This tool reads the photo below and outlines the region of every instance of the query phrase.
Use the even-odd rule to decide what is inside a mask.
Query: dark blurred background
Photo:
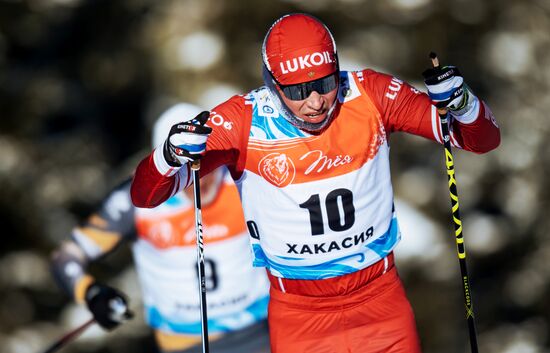
[[[420,73],[429,65],[427,54],[434,49],[443,63],[459,66],[471,88],[489,103],[502,130],[502,144],[496,151],[480,156],[455,150],[455,160],[475,311],[478,325],[480,353],[550,353],[550,250],[549,189],[550,149],[546,141],[550,134],[550,37],[550,1],[546,0],[332,0],[303,1],[125,0],[0,0],[0,226],[3,241],[0,253],[0,352],[27,353],[41,352],[51,341],[88,319],[87,310],[75,304],[56,287],[48,271],[48,255],[69,233],[72,228],[96,207],[111,188],[123,179],[150,150],[151,125],[162,111],[178,101],[194,102],[208,109],[235,93],[242,93],[261,85],[261,40],[273,21],[286,12],[309,12],[321,18],[334,32],[343,69],[371,68],[396,75],[423,90]],[[404,238],[397,251],[397,262],[415,311],[425,352],[469,352],[460,274],[455,248],[442,146],[400,133],[391,138],[393,179]],[[152,352],[153,341],[140,316],[110,334],[94,327],[63,351],[68,352]],[[140,311],[140,294],[127,248],[93,268],[94,273],[129,293],[136,312]]]

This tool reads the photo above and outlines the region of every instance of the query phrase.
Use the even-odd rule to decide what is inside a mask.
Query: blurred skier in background
[[[137,272],[141,286],[147,324],[153,328],[159,350],[164,353],[189,352],[199,351],[197,344],[201,342],[199,291],[197,280],[195,222],[192,188],[179,192],[154,209],[141,209],[133,206],[130,199],[130,178],[110,193],[101,206],[83,225],[73,229],[72,240],[64,242],[52,257],[53,273],[59,285],[79,303],[85,303],[99,325],[109,330],[121,324],[122,316],[115,311],[122,305],[127,308],[127,295],[97,280],[85,271],[89,264],[99,260],[124,242],[131,242]],[[269,352],[269,341],[266,321],[269,283],[264,270],[252,267],[252,256],[238,192],[234,184],[226,175],[226,168],[219,168],[201,180],[201,194],[205,250],[208,326],[212,352],[248,352],[252,353]],[[168,110],[156,122],[153,131],[153,146],[160,144],[167,138],[171,126],[185,117],[198,115],[200,108],[181,102]]]

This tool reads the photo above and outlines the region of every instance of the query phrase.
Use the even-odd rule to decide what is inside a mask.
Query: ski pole
[[[92,318],[87,321],[78,327],[69,332],[60,338],[55,342],[47,349],[42,353],[53,353],[55,352],[76,338],[90,326],[94,323],[96,323],[96,319]],[[129,320],[133,318],[134,316],[133,312],[129,310],[125,303],[118,298],[110,301],[109,305],[111,309],[116,316],[118,321]]]
[[[42,353],[53,353],[63,347],[74,339],[76,338],[90,326],[95,323],[95,319],[93,317],[78,327],[67,333],[61,337],[55,342],[47,349]]]
[[[469,332],[470,344],[472,353],[478,353],[477,335],[476,331],[473,304],[466,261],[466,254],[464,240],[462,232],[462,223],[460,218],[458,192],[454,166],[454,162],[451,147],[449,129],[448,125],[449,121],[447,108],[437,108],[440,119],[440,125],[443,137],[445,156],[445,160],[447,172],[449,190],[451,201],[453,222],[454,222],[456,246],[462,279],[462,285],[464,293],[466,316]],[[439,61],[435,52],[430,52],[429,57],[435,70],[439,67]]]
[[[191,168],[193,175],[194,198],[195,212],[195,224],[197,248],[197,257],[198,279],[200,298],[200,309],[201,325],[202,329],[201,333],[202,343],[202,353],[209,353],[208,328],[208,322],[207,315],[205,274],[204,253],[202,221],[200,189],[200,177],[199,173],[200,167],[200,160],[196,160],[191,163]]]

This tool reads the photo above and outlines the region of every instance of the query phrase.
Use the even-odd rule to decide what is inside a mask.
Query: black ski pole
[[[200,299],[200,309],[201,325],[202,329],[201,333],[202,339],[202,353],[209,353],[208,328],[206,293],[204,254],[202,220],[200,192],[200,177],[199,173],[200,167],[200,160],[196,160],[191,164],[191,168],[193,175],[194,199],[195,211],[195,224],[197,248],[197,262]]]
[[[470,288],[471,288],[467,269],[465,245],[462,230],[462,223],[460,218],[458,192],[454,166],[454,162],[451,147],[449,129],[449,121],[447,108],[437,108],[440,119],[440,124],[443,137],[445,156],[445,160],[447,172],[449,190],[451,201],[453,222],[454,222],[456,246],[462,279],[462,285],[464,293],[466,316],[469,332],[470,344],[472,353],[478,353],[477,335],[476,330],[473,303]],[[439,68],[439,61],[435,53],[431,52],[429,56],[435,69]]]
[[[61,337],[55,342],[47,349],[42,353],[53,353],[63,347],[74,339],[76,338],[90,326],[95,323],[95,319],[93,317],[78,327],[67,333]]]

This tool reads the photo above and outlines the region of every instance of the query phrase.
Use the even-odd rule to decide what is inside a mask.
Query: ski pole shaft
[[[92,318],[78,327],[67,333],[55,342],[47,349],[42,353],[53,353],[60,349],[70,342],[76,338],[90,326],[95,323],[95,319]]]
[[[202,353],[209,353],[208,328],[206,293],[204,254],[203,234],[200,191],[200,176],[199,172],[200,168],[200,160],[192,162],[191,167],[193,178],[194,195],[195,215],[195,224],[197,248],[197,261],[200,301],[201,332],[202,344]]]
[[[443,137],[445,156],[445,162],[447,171],[449,191],[451,200],[453,222],[454,224],[456,245],[462,280],[462,285],[464,293],[466,316],[469,332],[470,344],[472,353],[478,353],[477,335],[476,330],[473,304],[471,292],[471,288],[467,269],[465,245],[462,230],[463,229],[459,210],[459,202],[457,184],[453,157],[451,149],[449,126],[449,121],[447,108],[437,108],[440,119],[440,124]],[[431,52],[429,56],[432,62],[432,67],[439,68],[439,61],[435,53]]]

